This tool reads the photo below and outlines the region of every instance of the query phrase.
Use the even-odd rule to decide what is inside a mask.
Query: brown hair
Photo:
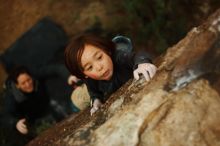
[[[66,48],[64,53],[65,59],[65,63],[67,67],[71,74],[75,75],[79,78],[81,78],[81,79],[85,77],[83,73],[83,69],[81,63],[81,57],[84,50],[85,45],[92,45],[99,48],[105,52],[111,57],[115,50],[115,44],[111,41],[106,40],[101,37],[91,34],[80,34],[71,40],[71,41]]]
[[[27,74],[32,77],[32,75],[28,69],[27,67],[23,66],[17,66],[13,68],[9,75],[9,77],[13,82],[17,84],[18,83],[17,78],[18,80],[19,75],[23,74]]]

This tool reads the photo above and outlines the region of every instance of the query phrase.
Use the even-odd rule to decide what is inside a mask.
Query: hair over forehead
[[[74,37],[67,46],[64,53],[65,59],[65,63],[67,67],[71,74],[75,75],[79,78],[84,78],[82,65],[81,64],[81,59],[83,51],[84,51],[85,45],[92,45],[102,50],[111,56],[114,53],[115,49],[115,44],[111,41],[109,41],[103,38],[93,34],[81,34]]]
[[[23,66],[17,66],[10,72],[9,77],[13,82],[18,83],[17,81],[19,80],[17,80],[20,75],[23,74],[27,74],[32,77],[31,73],[30,72],[27,67]]]

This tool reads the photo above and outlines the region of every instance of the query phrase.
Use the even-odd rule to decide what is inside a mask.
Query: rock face
[[[148,83],[144,82],[143,79],[137,82],[131,80],[110,97],[101,110],[91,117],[88,109],[63,121],[47,131],[29,143],[30,146],[35,145],[44,146],[42,145],[63,146],[154,146],[211,146],[220,146],[220,140],[220,72],[220,10],[218,10],[202,25],[194,28],[176,45],[168,49],[166,53],[155,61],[158,67],[157,75]]]

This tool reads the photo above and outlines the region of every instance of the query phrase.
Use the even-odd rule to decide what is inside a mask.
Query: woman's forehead
[[[17,77],[17,81],[20,82],[21,82],[27,79],[30,79],[32,77],[28,74],[26,73],[22,73]]]
[[[92,45],[86,45],[82,54],[81,59],[82,66],[84,66],[87,62],[91,61],[100,53],[104,53],[104,51],[99,48]]]

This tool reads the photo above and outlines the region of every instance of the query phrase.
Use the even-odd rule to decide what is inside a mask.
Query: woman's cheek
[[[87,73],[87,76],[93,79],[99,79],[99,76],[93,73],[89,73],[88,75]]]

